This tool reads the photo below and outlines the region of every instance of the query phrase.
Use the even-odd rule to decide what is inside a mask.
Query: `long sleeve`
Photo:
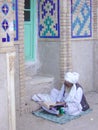
[[[60,91],[59,92],[57,99],[57,102],[61,102],[62,101],[65,89],[64,84],[63,84]]]
[[[70,96],[67,101],[65,98],[65,101],[68,107],[65,109],[66,112],[71,115],[75,115],[79,114],[82,110],[82,107],[80,103],[82,98],[83,92],[82,88],[78,87],[80,88],[76,89],[76,93],[75,91],[74,96],[73,95],[71,99],[70,97],[72,96]]]
[[[66,102],[71,102],[72,103],[73,102],[79,104],[80,103],[82,98],[83,92],[82,88],[79,87],[76,91],[75,96],[74,94],[73,98],[72,98],[67,99],[69,100],[65,99]]]
[[[82,88],[79,87],[76,92],[76,94],[72,102],[78,103],[79,104],[80,103],[82,98],[83,92]]]

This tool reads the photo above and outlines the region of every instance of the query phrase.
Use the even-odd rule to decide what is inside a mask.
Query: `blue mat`
[[[36,112],[32,112],[32,114],[36,115],[35,116],[43,118],[51,121],[59,124],[63,124],[68,122],[74,119],[81,117],[83,115],[87,114],[93,110],[91,109],[86,110],[88,111],[83,112],[80,114],[76,116],[72,116],[65,114],[61,116],[58,117],[58,116],[50,114],[51,113],[48,113],[42,109],[38,110]]]

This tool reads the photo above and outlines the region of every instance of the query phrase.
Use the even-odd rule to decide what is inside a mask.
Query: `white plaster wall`
[[[6,85],[7,81],[7,76],[6,78],[7,73],[6,68],[7,68],[6,63],[6,59],[5,54],[0,54],[0,130],[8,130],[8,114],[7,105],[8,107],[7,100],[7,87],[6,89],[7,83]]]
[[[73,71],[75,71],[79,73],[80,74],[80,78],[79,81],[83,87],[85,91],[88,91],[93,90],[94,86],[93,85],[93,42],[91,41],[72,41],[72,57],[73,67]]]
[[[98,92],[98,41],[94,41],[94,90]]]
[[[60,83],[60,65],[59,67],[60,63],[60,43],[56,42],[57,43],[53,42],[49,43],[50,42],[40,42],[38,47],[39,53],[39,58],[41,65],[39,72],[39,73],[47,76],[51,76],[54,77],[54,82],[55,86],[59,88],[60,86],[61,88]]]

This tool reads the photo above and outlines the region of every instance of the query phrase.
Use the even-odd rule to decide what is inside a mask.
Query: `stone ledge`
[[[45,83],[53,82],[54,80],[54,78],[52,77],[47,77],[39,76],[29,77],[30,76],[26,77],[26,82],[31,81],[29,83],[32,85],[37,85]]]

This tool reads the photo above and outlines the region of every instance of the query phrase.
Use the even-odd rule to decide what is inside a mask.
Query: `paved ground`
[[[30,113],[25,114],[21,116],[17,116],[17,129],[15,130],[98,130],[98,93],[94,92],[89,92],[85,94],[87,95],[86,96],[88,101],[90,105],[93,110],[93,111],[88,114],[81,117],[77,119],[71,121],[65,124],[61,125],[51,122],[47,120],[45,120],[41,118],[36,117]]]

